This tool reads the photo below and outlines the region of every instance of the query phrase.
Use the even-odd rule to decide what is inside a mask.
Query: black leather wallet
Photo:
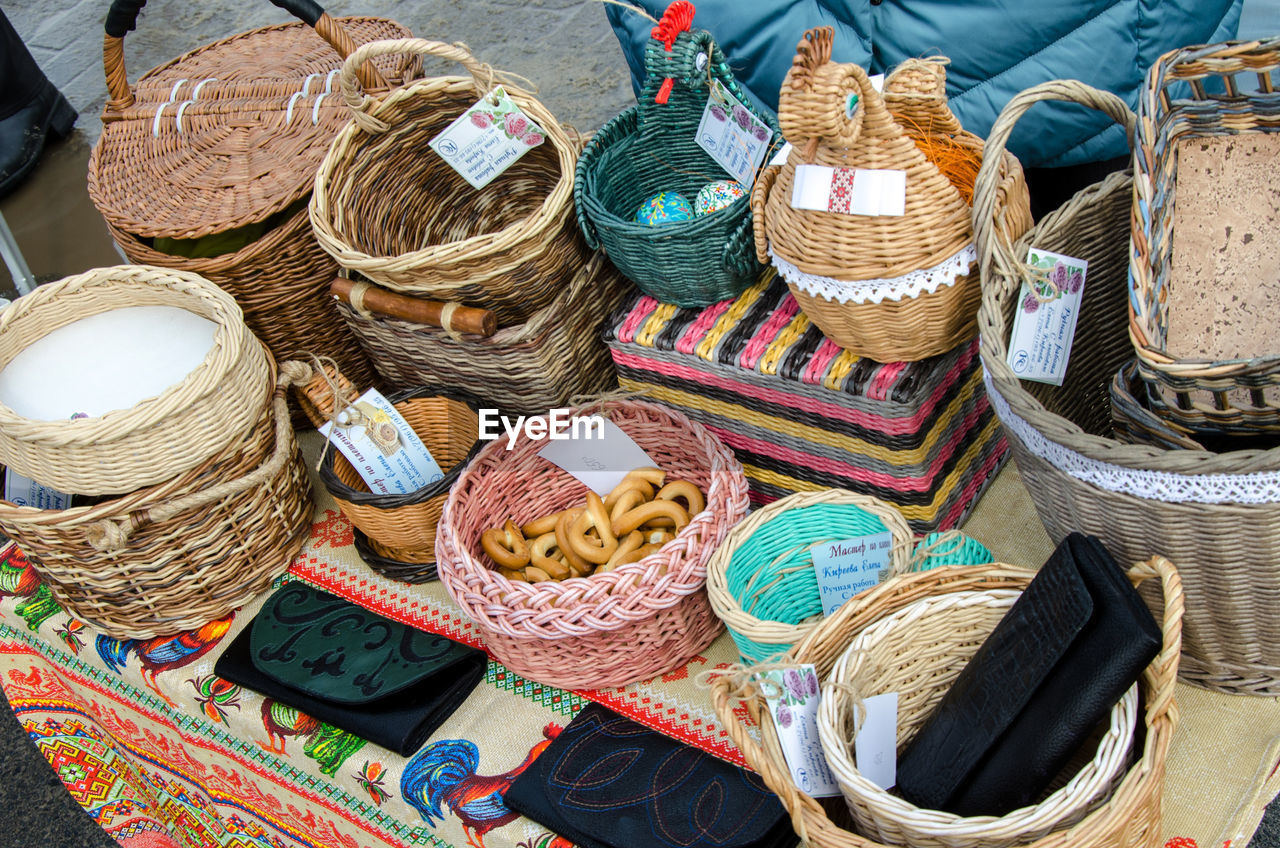
[[[1000,815],[1034,802],[1161,649],[1161,631],[1135,589],[1098,539],[1073,532],[1060,545],[963,670],[898,760],[897,790],[917,807],[944,810],[963,816]]]
[[[280,588],[217,660],[214,671],[219,677],[253,690],[404,756],[413,753],[460,706],[484,675],[488,659],[483,652],[385,618],[348,601],[296,581]]]
[[[757,775],[722,761],[618,715],[594,703],[584,708],[527,770],[516,779],[504,795],[505,805],[544,825],[581,848],[632,848],[646,846],[741,848],[781,848],[794,845],[797,840],[783,806]]]

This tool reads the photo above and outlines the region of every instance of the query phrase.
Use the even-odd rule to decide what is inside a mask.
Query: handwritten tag
[[[481,189],[501,174],[523,155],[545,141],[545,131],[530,119],[507,94],[502,86],[498,86],[479,102],[468,109],[429,142],[429,146],[476,189]]]
[[[603,428],[585,428],[583,432],[589,435],[604,431],[601,438],[576,438],[577,429],[574,438],[551,441],[539,452],[539,456],[561,468],[603,497],[620,483],[627,472],[640,467],[652,467],[657,465],[640,446],[613,422],[601,417]]]
[[[72,495],[64,493],[39,483],[10,469],[6,469],[4,492],[4,499],[16,506],[50,510],[65,510],[72,506]]]
[[[883,581],[888,576],[893,543],[892,534],[888,531],[832,542],[825,542],[812,549],[811,556],[817,577],[824,615],[829,615],[852,596]]]
[[[758,676],[776,685],[763,684],[767,705],[779,738],[785,759],[797,787],[813,797],[835,797],[841,794],[839,787],[827,764],[818,733],[817,714],[820,695],[816,670],[812,664],[804,664],[790,669],[774,669]]]
[[[409,424],[386,398],[374,389],[369,389],[338,417],[338,427],[329,421],[319,428],[319,432],[331,441],[346,457],[374,494],[409,494],[443,478],[444,472]]]
[[[855,169],[803,164],[796,167],[791,203],[794,208],[854,215],[879,216],[901,216],[905,214],[905,171],[881,169]]]
[[[1053,285],[1036,281],[1036,289],[1042,297],[1053,296],[1052,300],[1041,302],[1025,281],[1021,287],[1006,361],[1018,378],[1062,386],[1070,354],[1079,313],[1088,261],[1034,248],[1028,252],[1028,264],[1044,272]]]
[[[855,737],[855,764],[861,774],[882,789],[887,790],[896,784],[896,754],[898,693],[894,692],[868,697],[863,700],[866,711],[865,718]]]
[[[717,80],[713,80],[708,101],[696,132],[696,141],[728,173],[744,186],[751,186],[767,151],[772,137],[772,130],[755,116]]]

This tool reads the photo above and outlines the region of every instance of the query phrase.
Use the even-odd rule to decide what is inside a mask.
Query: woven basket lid
[[[196,238],[262,221],[306,196],[331,140],[350,117],[338,90],[336,77],[344,56],[362,42],[410,36],[409,30],[392,20],[370,17],[332,18],[312,5],[316,19],[256,29],[201,47],[145,73],[131,89],[123,66],[123,35],[135,22],[108,19],[103,61],[111,96],[103,112],[103,132],[90,157],[88,183],[91,199],[109,223],[140,237]],[[362,68],[362,80],[375,89],[404,76],[408,60],[391,57]]]
[[[780,91],[778,115],[783,135],[794,147],[764,202],[765,224],[769,248],[805,273],[849,281],[895,277],[933,266],[957,253],[973,240],[969,206],[944,174],[924,156],[899,121],[898,109],[937,132],[953,132],[959,129],[948,109],[930,103],[946,81],[941,63],[914,63],[901,78],[886,80],[884,97],[874,89],[865,71],[858,65],[830,62],[833,31],[825,27],[807,31]],[[906,171],[905,215],[901,216],[867,216],[798,209],[790,206],[797,165],[814,164],[851,169],[886,169]],[[857,96],[856,107],[849,109],[850,95]],[[916,97],[921,99],[920,107],[908,106]]]

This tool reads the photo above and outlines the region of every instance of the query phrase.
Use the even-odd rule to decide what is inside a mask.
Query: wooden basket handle
[[[123,49],[124,35],[136,28],[137,19],[147,0],[113,0],[106,18],[103,51],[103,62],[109,96],[106,106],[108,110],[118,111],[133,105],[135,98],[128,81]],[[339,22],[332,18],[313,0],[269,0],[275,5],[289,12],[311,27],[345,59],[355,50],[356,44]],[[361,83],[368,89],[384,90],[388,87],[385,80],[371,63],[359,69]]]

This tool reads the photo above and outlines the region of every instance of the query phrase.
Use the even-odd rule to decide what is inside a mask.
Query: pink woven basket
[[[746,514],[749,488],[739,462],[715,436],[677,411],[650,403],[619,399],[576,409],[575,414],[602,413],[627,433],[673,479],[688,479],[706,492],[707,508],[657,553],[604,574],[536,584],[513,582],[492,570],[479,542],[483,531],[513,517],[519,524],[582,502],[588,489],[573,477],[537,455],[547,442],[520,439],[509,452],[505,436],[482,450],[452,486],[438,526],[436,549],[439,578],[451,596],[477,624],[493,654],[513,671],[539,682],[570,689],[615,687],[652,677],[680,666],[707,647],[723,627],[711,609],[705,590],[706,562],[732,526]]]

